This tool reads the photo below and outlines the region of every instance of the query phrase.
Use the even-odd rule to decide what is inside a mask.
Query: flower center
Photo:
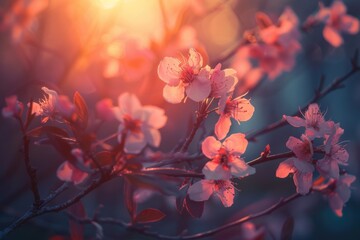
[[[192,83],[194,79],[195,75],[195,74],[192,68],[188,66],[183,66],[182,69],[180,78],[182,82],[186,85],[188,85]]]
[[[133,133],[140,133],[141,131],[141,129],[142,121],[141,121],[137,119],[132,119],[132,117],[128,115],[125,115],[124,118],[124,122],[125,128]]]

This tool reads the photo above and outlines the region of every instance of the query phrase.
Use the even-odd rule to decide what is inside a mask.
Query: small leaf
[[[157,209],[150,208],[142,211],[136,216],[135,221],[137,223],[149,223],[156,222],[162,220],[165,216],[165,214],[161,211]]]
[[[197,218],[201,218],[202,214],[203,214],[204,206],[204,202],[200,202],[194,201],[191,200],[187,194],[185,201],[185,204],[186,208],[192,217]]]
[[[76,91],[74,94],[73,99],[76,108],[76,112],[79,122],[80,120],[80,126],[84,128],[82,129],[86,129],[87,128],[88,120],[88,108],[84,99],[79,92]]]
[[[294,221],[293,217],[289,216],[285,221],[282,227],[280,240],[290,240],[292,239],[292,235],[294,228]]]
[[[65,159],[73,163],[73,162],[77,161],[76,160],[75,156],[71,153],[72,149],[72,146],[64,139],[62,137],[55,134],[48,133],[47,135],[51,144]]]

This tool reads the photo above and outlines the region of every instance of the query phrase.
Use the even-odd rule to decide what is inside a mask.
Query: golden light
[[[116,6],[120,1],[121,0],[95,0],[97,5],[105,9],[110,9]]]

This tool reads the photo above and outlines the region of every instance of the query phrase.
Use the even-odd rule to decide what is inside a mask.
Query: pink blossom
[[[194,201],[207,201],[210,197],[210,196],[214,194],[220,199],[222,203],[225,207],[229,207],[233,205],[233,201],[235,193],[235,190],[233,185],[231,181],[227,180],[201,180],[190,186],[188,190],[189,198]]]
[[[323,193],[328,197],[329,203],[331,208],[337,216],[342,217],[342,210],[345,204],[350,198],[351,194],[350,187],[352,183],[356,180],[356,177],[352,175],[348,174],[342,174],[344,175],[340,175],[338,179],[332,179],[327,183],[320,186],[317,186],[316,189],[321,191]]]
[[[214,69],[210,70],[211,91],[210,96],[211,97],[218,98],[234,91],[235,85],[237,84],[238,80],[236,76],[236,72],[234,69],[230,68],[222,70],[221,69],[221,65],[219,62]]]
[[[241,233],[242,239],[247,240],[260,240],[264,238],[264,228],[262,227],[258,229],[256,229],[256,227],[254,223],[250,222],[246,222],[241,225],[242,230]]]
[[[232,66],[242,74],[237,76],[241,79],[241,75],[247,79],[246,81],[248,85],[253,85],[259,81],[263,75],[267,75],[271,81],[272,80],[279,76],[282,72],[291,70],[295,64],[295,57],[301,49],[301,46],[298,39],[300,35],[298,29],[299,20],[293,11],[287,7],[280,17],[278,23],[274,24],[266,14],[258,14],[258,21],[260,24],[258,34],[252,33],[250,38],[255,38],[254,43],[241,47],[235,57]],[[258,66],[252,66],[249,60],[256,60]],[[237,65],[242,63],[245,63],[246,68]],[[261,20],[266,17],[265,21]],[[264,25],[260,23],[265,22]]]
[[[315,21],[325,22],[326,26],[324,27],[323,34],[324,38],[334,47],[339,47],[343,42],[342,36],[339,34],[342,32],[353,34],[357,34],[359,31],[359,20],[356,18],[347,14],[346,15],[347,10],[345,4],[341,1],[335,0],[330,7],[325,7],[322,5],[320,5],[320,9],[318,13],[314,17]]]
[[[199,52],[192,48],[189,51],[189,55],[188,59],[184,59],[180,60],[176,58],[166,57],[159,63],[158,70],[158,74],[159,78],[167,84],[163,90],[163,95],[166,100],[171,103],[179,103],[183,100],[185,96],[185,92],[188,97],[194,101],[198,102],[203,100],[208,97],[211,91],[211,82],[209,79],[209,72],[206,68],[202,68],[203,64],[203,59]]]
[[[48,4],[48,0],[34,0],[30,1],[26,0],[18,0],[14,1],[10,8],[6,13],[3,19],[3,25],[6,27],[10,27],[13,40],[18,41],[21,39],[30,28],[33,25],[35,17],[40,13],[46,8]]]
[[[202,171],[206,179],[215,180],[227,180],[231,178],[231,176],[238,177],[245,177],[255,173],[255,168],[248,166],[242,158],[239,156],[244,153],[247,147],[248,142],[245,137],[245,134],[240,133],[230,135],[223,143],[218,141],[212,136],[207,137],[202,144],[202,150],[203,154],[211,160],[204,167]]]
[[[84,159],[83,153],[81,149],[73,149],[72,152],[76,159],[76,162],[75,160],[76,165],[73,164],[68,161],[66,161],[62,164],[61,164],[57,170],[57,176],[60,180],[68,182],[72,182],[77,185],[81,183],[87,178],[89,174],[87,173],[89,170],[90,165],[90,161]]]
[[[318,160],[316,165],[318,170],[322,176],[332,178],[339,178],[339,164],[343,165],[347,165],[347,160],[348,162],[349,155],[346,149],[339,144],[338,143],[340,138],[344,131],[338,124],[334,124],[332,132],[329,136],[326,136],[325,145],[325,155],[323,159]]]
[[[22,113],[23,109],[23,104],[20,102],[18,100],[16,95],[13,95],[6,98],[5,97],[6,105],[7,106],[2,109],[2,115],[7,118],[12,117],[20,117]]]
[[[249,102],[251,101],[242,97],[244,96],[240,96],[234,99],[230,97],[223,96],[219,101],[219,109],[218,113],[220,114],[219,120],[217,122],[215,126],[215,133],[218,139],[221,140],[226,137],[229,131],[231,126],[231,122],[230,118],[234,118],[239,124],[241,120],[242,121],[248,121],[252,116],[254,112],[254,106]]]
[[[158,129],[162,128],[167,122],[167,118],[164,113],[164,110],[155,106],[143,106],[135,95],[127,93],[124,93],[118,97],[118,102],[119,106],[113,108],[115,116],[120,122],[119,129],[118,128],[119,134],[118,140],[121,142],[122,134],[126,134],[125,148],[124,149],[127,153],[131,153],[135,154],[140,152],[147,144],[156,147],[160,146],[161,136]]]
[[[153,62],[155,57],[152,51],[149,49],[140,45],[137,40],[129,38],[130,37],[121,36],[120,39],[117,39],[111,43],[107,49],[107,54],[109,58],[105,66],[103,75],[107,78],[120,77],[125,81],[129,82],[142,80],[149,75],[152,70],[153,66]]]
[[[327,132],[328,134],[329,130],[329,126],[333,123],[329,122],[325,122],[323,115],[320,110],[318,105],[315,103],[311,104],[310,104],[307,110],[302,118],[295,116],[296,117],[287,116],[283,116],[289,124],[295,127],[305,127],[306,129],[305,134],[311,139],[324,137]]]
[[[297,192],[304,195],[308,193],[312,185],[312,182],[314,167],[312,163],[313,150],[311,141],[306,135],[302,135],[300,140],[294,137],[290,137],[287,142],[286,145],[289,149],[293,151],[296,157],[289,158],[280,164],[276,172],[276,176],[279,178],[283,178],[287,177],[290,173],[294,174],[293,179]]]
[[[45,87],[42,87],[43,92],[44,91],[47,96],[40,100],[39,103],[34,102],[33,105],[32,113],[36,115],[37,116],[42,116],[42,123],[46,123],[49,119],[54,118],[58,115],[62,117],[70,118],[74,112],[75,108],[76,107],[72,104],[67,96],[61,95],[59,96],[57,92],[53,90],[49,89]]]
[[[97,102],[95,107],[96,109],[97,116],[102,120],[107,121],[109,121],[116,118],[115,117],[113,110],[113,104],[111,99],[107,98],[106,98]]]

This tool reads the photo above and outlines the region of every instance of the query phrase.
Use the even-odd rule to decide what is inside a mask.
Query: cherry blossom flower
[[[40,13],[45,10],[48,4],[48,0],[16,0],[10,7],[10,8],[5,15],[3,19],[3,23],[2,24],[6,27],[11,28],[12,40],[19,41],[31,27],[33,25],[35,17]]]
[[[2,109],[2,115],[7,118],[12,117],[20,117],[22,113],[23,109],[23,104],[20,102],[18,100],[16,95],[13,95],[6,98],[5,97],[6,105],[7,106]]]
[[[49,119],[54,118],[58,115],[62,117],[69,118],[71,117],[74,112],[75,108],[76,107],[72,104],[67,96],[61,95],[59,96],[57,92],[53,90],[49,89],[45,87],[42,87],[43,92],[44,91],[47,96],[44,97],[44,99],[40,100],[39,103],[34,102],[33,105],[32,113],[36,115],[37,116],[42,116],[42,123],[46,123]]]
[[[219,62],[214,69],[210,70],[211,91],[210,96],[210,97],[219,98],[229,93],[233,92],[236,84],[237,84],[238,80],[236,76],[236,72],[234,69],[230,68],[222,70],[221,69],[221,65]]]
[[[241,47],[238,51],[234,59],[232,66],[234,68],[240,73],[239,78],[246,77],[248,84],[253,85],[259,81],[263,75],[267,75],[271,81],[272,80],[279,76],[282,72],[291,70],[295,64],[295,58],[301,49],[301,46],[298,39],[300,35],[298,29],[299,22],[297,16],[290,8],[286,8],[280,17],[277,24],[274,24],[266,14],[257,14],[259,26],[259,34],[252,33],[252,38],[256,39],[254,43]],[[256,60],[258,66],[253,66],[249,60]],[[242,63],[245,63],[245,67],[241,66],[236,66]]]
[[[356,177],[352,175],[346,173],[342,175],[340,175],[338,179],[332,179],[327,183],[316,187],[315,189],[321,191],[324,195],[328,197],[329,203],[331,208],[337,216],[342,217],[342,210],[346,202],[350,199],[351,193],[350,189],[351,185],[356,179]]]
[[[321,3],[319,12],[312,18],[316,20],[314,21],[319,21],[324,23],[327,25],[324,27],[323,34],[324,38],[334,47],[338,47],[343,44],[343,39],[340,33],[343,32],[350,34],[357,34],[359,31],[359,20],[356,18],[347,14],[346,15],[347,9],[345,5],[342,1],[335,0],[330,7],[324,7]]]
[[[215,126],[215,133],[218,139],[221,140],[226,137],[229,131],[231,126],[231,122],[230,118],[234,118],[239,124],[241,120],[242,122],[247,121],[253,116],[254,110],[254,106],[249,102],[251,101],[242,97],[245,95],[233,99],[229,95],[229,97],[223,96],[219,101],[219,109],[218,113],[220,114],[219,120],[217,122]]]
[[[109,121],[116,118],[115,117],[113,110],[113,106],[114,107],[111,99],[107,98],[105,98],[96,103],[96,111],[97,115],[101,120],[108,121]]]
[[[192,48],[189,51],[189,55],[188,59],[184,59],[180,60],[176,58],[166,57],[159,63],[158,68],[158,74],[159,78],[167,84],[163,90],[163,95],[166,101],[173,103],[179,103],[183,100],[185,96],[185,92],[188,97],[194,101],[198,102],[203,100],[208,97],[211,91],[211,82],[209,78],[209,72],[206,68],[202,68],[203,64],[203,59],[199,52]]]
[[[245,134],[240,133],[230,135],[223,143],[218,141],[212,136],[207,137],[202,144],[202,150],[203,154],[211,160],[204,167],[202,171],[206,179],[215,180],[227,180],[231,178],[231,176],[238,177],[245,177],[255,173],[255,168],[247,165],[244,160],[240,158],[240,155],[244,153],[247,147],[248,142],[245,137]]]
[[[305,134],[311,139],[317,138],[321,138],[325,136],[325,134],[329,132],[329,128],[332,124],[332,122],[331,121],[325,122],[323,115],[320,110],[318,104],[314,103],[310,104],[307,110],[302,118],[295,116],[296,117],[287,116],[283,116],[286,121],[291,125],[295,127],[305,127],[306,129]]]
[[[128,37],[121,36],[120,39],[117,39],[110,44],[107,48],[107,57],[110,57],[106,63],[105,68],[103,73],[104,77],[108,78],[119,77],[125,81],[129,82],[138,81],[143,79],[149,75],[152,70],[153,66],[153,62],[155,57],[152,51],[149,49],[140,45],[136,40]]]
[[[119,106],[113,108],[115,116],[120,122],[119,129],[118,128],[119,135],[118,140],[121,142],[122,134],[126,134],[126,138],[124,150],[128,153],[138,154],[147,144],[156,147],[160,146],[161,136],[158,129],[162,128],[167,122],[167,118],[164,113],[164,110],[155,106],[142,106],[139,100],[135,95],[128,93],[124,93],[118,97],[118,102]]]
[[[331,135],[326,136],[325,145],[325,155],[323,159],[318,160],[316,166],[321,175],[325,177],[334,178],[339,178],[339,164],[343,165],[347,165],[347,160],[348,162],[349,155],[346,149],[339,144],[338,143],[340,138],[344,131],[338,124],[334,124],[334,126]]]
[[[233,201],[235,193],[235,190],[233,185],[231,181],[227,180],[201,180],[190,186],[188,190],[189,198],[194,201],[207,201],[210,197],[210,196],[214,194],[221,200],[222,204],[226,207],[230,207],[233,205]]]
[[[246,222],[241,225],[241,235],[242,239],[247,240],[259,240],[264,239],[265,230],[262,226],[258,229],[256,229],[256,227],[254,223],[250,222]]]
[[[72,150],[72,154],[75,156],[76,160],[76,165],[73,164],[68,161],[66,161],[62,164],[61,164],[57,170],[57,176],[60,180],[68,182],[72,182],[77,185],[81,183],[87,178],[89,174],[87,172],[89,169],[90,165],[90,161],[84,159],[83,153],[81,149],[76,148]]]
[[[290,173],[294,174],[293,179],[297,192],[303,195],[308,193],[312,185],[314,167],[312,164],[313,149],[312,144],[310,140],[306,135],[302,135],[300,140],[294,137],[290,137],[287,142],[286,145],[289,149],[293,151],[296,157],[289,158],[280,164],[276,172],[276,176],[279,178],[283,178],[287,177]]]

